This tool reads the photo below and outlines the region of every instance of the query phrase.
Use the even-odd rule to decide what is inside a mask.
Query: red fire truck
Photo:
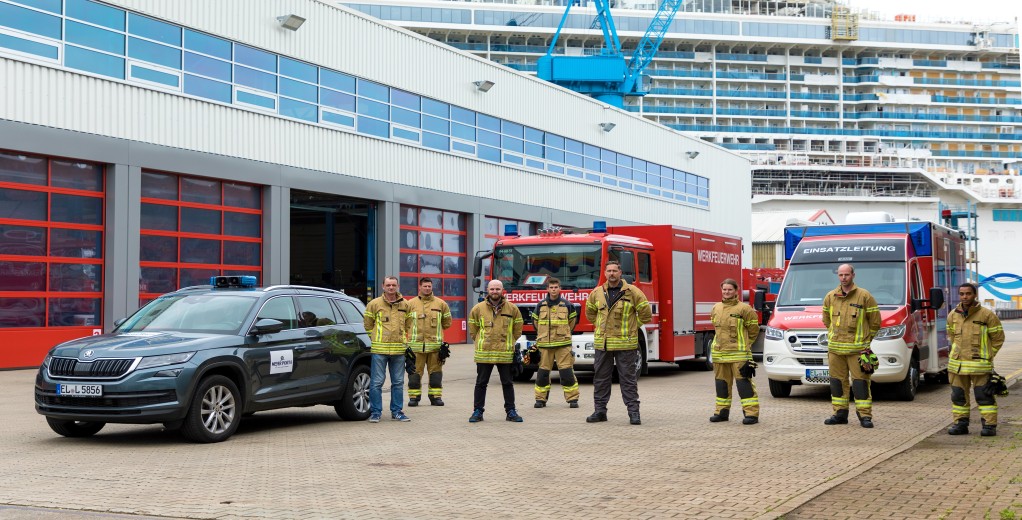
[[[646,373],[648,362],[680,363],[697,359],[704,368],[711,368],[710,349],[714,329],[710,319],[710,310],[720,299],[719,282],[727,277],[742,282],[741,238],[667,225],[607,227],[604,222],[595,222],[592,230],[573,232],[559,229],[543,230],[536,236],[520,237],[513,226],[508,226],[503,237],[495,243],[494,250],[477,252],[475,264],[475,288],[483,288],[481,277],[483,261],[491,258],[492,278],[503,282],[509,301],[519,306],[525,319],[524,337],[519,339],[519,346],[524,348],[536,337],[528,313],[546,296],[545,283],[548,277],[559,278],[562,286],[562,298],[579,305],[581,318],[572,338],[576,369],[592,370],[594,356],[592,324],[585,319],[584,305],[593,289],[604,282],[603,267],[608,260],[620,261],[624,279],[644,292],[652,306],[653,320],[641,329],[639,373]],[[520,379],[527,380],[533,376],[534,367],[529,367]]]

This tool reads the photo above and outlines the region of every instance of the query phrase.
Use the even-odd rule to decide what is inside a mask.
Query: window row
[[[102,324],[101,312],[102,308],[101,298],[74,298],[4,297],[0,300],[0,328],[53,327],[64,327],[75,326],[90,327]]]

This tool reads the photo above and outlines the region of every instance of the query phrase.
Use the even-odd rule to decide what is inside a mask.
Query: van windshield
[[[525,289],[542,290],[547,277],[559,278],[563,288],[584,289],[592,289],[597,285],[601,272],[600,260],[601,249],[599,244],[551,244],[547,245],[499,247],[495,251],[492,277],[503,282],[505,290],[520,290]]]
[[[776,306],[789,306],[822,305],[825,295],[839,285],[836,273],[838,265],[830,264],[795,264],[788,267],[777,300]],[[871,262],[855,264],[855,285],[869,291],[874,297],[879,305],[905,305],[906,288],[905,262]]]

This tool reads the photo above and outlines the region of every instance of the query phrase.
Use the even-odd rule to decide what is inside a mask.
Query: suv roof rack
[[[307,290],[339,294],[347,294],[342,290],[338,290],[320,287],[297,285],[275,285],[263,288],[264,291],[284,289],[296,289]]]
[[[213,285],[198,285],[183,287],[171,292],[179,292],[189,290],[195,290],[200,289],[207,290],[213,288]]]

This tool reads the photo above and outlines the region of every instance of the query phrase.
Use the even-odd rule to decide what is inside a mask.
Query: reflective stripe
[[[949,359],[948,370],[953,373],[964,374],[983,374],[992,372],[993,368],[991,361],[967,361],[955,359]]]
[[[872,404],[872,400],[866,399],[868,400],[860,400],[856,399],[855,401],[855,405],[857,409],[859,409],[870,408]]]
[[[410,397],[420,397],[422,392],[421,393],[421,388],[419,389],[410,389],[409,388],[408,393]]]
[[[831,402],[832,400],[832,405],[843,406],[847,406],[849,402],[850,401],[846,398],[838,397],[833,397],[832,395]]]
[[[579,386],[580,385],[576,382],[575,384],[568,386],[564,386],[563,389],[565,393],[567,393],[572,392],[578,390]],[[547,388],[550,389],[549,385]]]
[[[732,399],[726,398],[716,398],[716,404],[720,406],[730,406],[732,403]]]
[[[742,399],[741,402],[743,408],[746,407],[755,406],[759,404],[759,400],[758,397],[754,397],[750,398]]]
[[[978,408],[981,414],[988,414],[997,413],[998,409],[998,405],[994,404],[995,405],[987,405],[979,406]]]
[[[953,405],[952,409],[953,413],[959,414],[963,414],[968,415],[970,412],[970,407],[966,406]]]

